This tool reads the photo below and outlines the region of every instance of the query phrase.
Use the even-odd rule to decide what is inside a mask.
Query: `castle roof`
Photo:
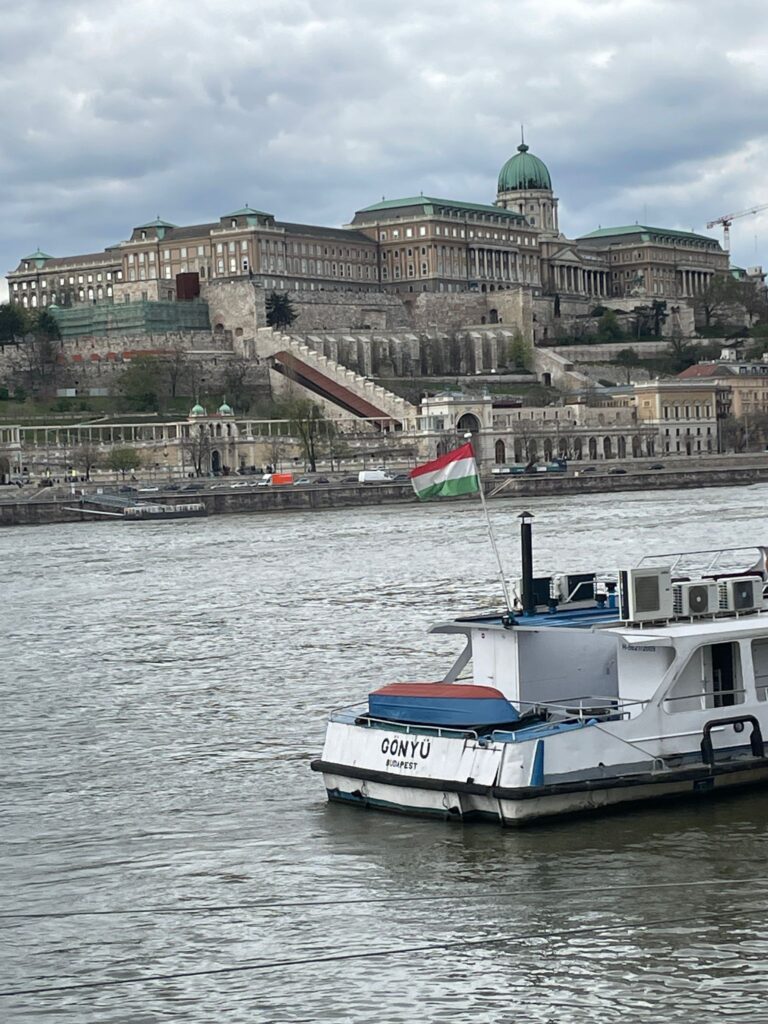
[[[528,146],[522,142],[517,148],[517,152],[503,165],[498,178],[498,193],[509,191],[530,190],[552,190],[551,178],[547,167],[541,160],[530,152]]]

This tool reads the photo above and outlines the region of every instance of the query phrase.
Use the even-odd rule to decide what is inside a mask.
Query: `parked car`
[[[658,463],[654,464],[652,464],[649,468],[652,470],[661,470],[665,469],[664,464]]]
[[[348,475],[342,478],[341,483],[353,483],[358,484],[358,474]]]
[[[317,485],[326,485],[330,484],[329,478],[322,476],[315,478],[313,482]]]
[[[405,473],[398,473],[392,478],[392,482],[396,482],[405,483],[410,482],[410,478],[409,474]]]
[[[294,486],[304,485],[308,485],[313,483],[312,479],[308,477],[303,476],[294,481]]]
[[[627,471],[624,469],[619,467],[615,467],[609,470],[609,475],[626,475]]]
[[[582,473],[592,473],[596,472],[596,467],[594,466],[586,466],[579,471]]]

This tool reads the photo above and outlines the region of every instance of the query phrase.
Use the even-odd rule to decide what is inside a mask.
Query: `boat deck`
[[[579,628],[590,629],[597,625],[620,623],[618,608],[600,607],[591,602],[580,607],[570,607],[552,612],[537,612],[531,615],[519,614],[515,616],[515,625],[536,628]],[[456,624],[477,626],[485,625],[489,628],[506,629],[501,612],[496,614],[461,617],[455,620]],[[438,626],[435,631],[440,631]]]

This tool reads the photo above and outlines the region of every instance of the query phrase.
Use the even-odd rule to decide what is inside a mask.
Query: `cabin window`
[[[755,684],[757,699],[761,701],[768,701],[768,639],[755,639],[752,643],[752,654]]]
[[[744,689],[739,646],[737,642],[727,642],[703,646],[694,652],[686,665],[675,681],[664,700],[664,709],[670,713],[727,707],[744,702]],[[766,666],[766,683],[768,683],[768,651],[767,647]]]

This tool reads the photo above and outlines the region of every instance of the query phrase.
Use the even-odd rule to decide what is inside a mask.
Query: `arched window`
[[[473,414],[469,413],[464,413],[459,419],[457,423],[457,432],[461,434],[466,432],[477,433],[480,429],[480,423],[477,417]]]
[[[495,464],[504,464],[506,460],[506,453],[504,441],[500,439],[495,442]]]

